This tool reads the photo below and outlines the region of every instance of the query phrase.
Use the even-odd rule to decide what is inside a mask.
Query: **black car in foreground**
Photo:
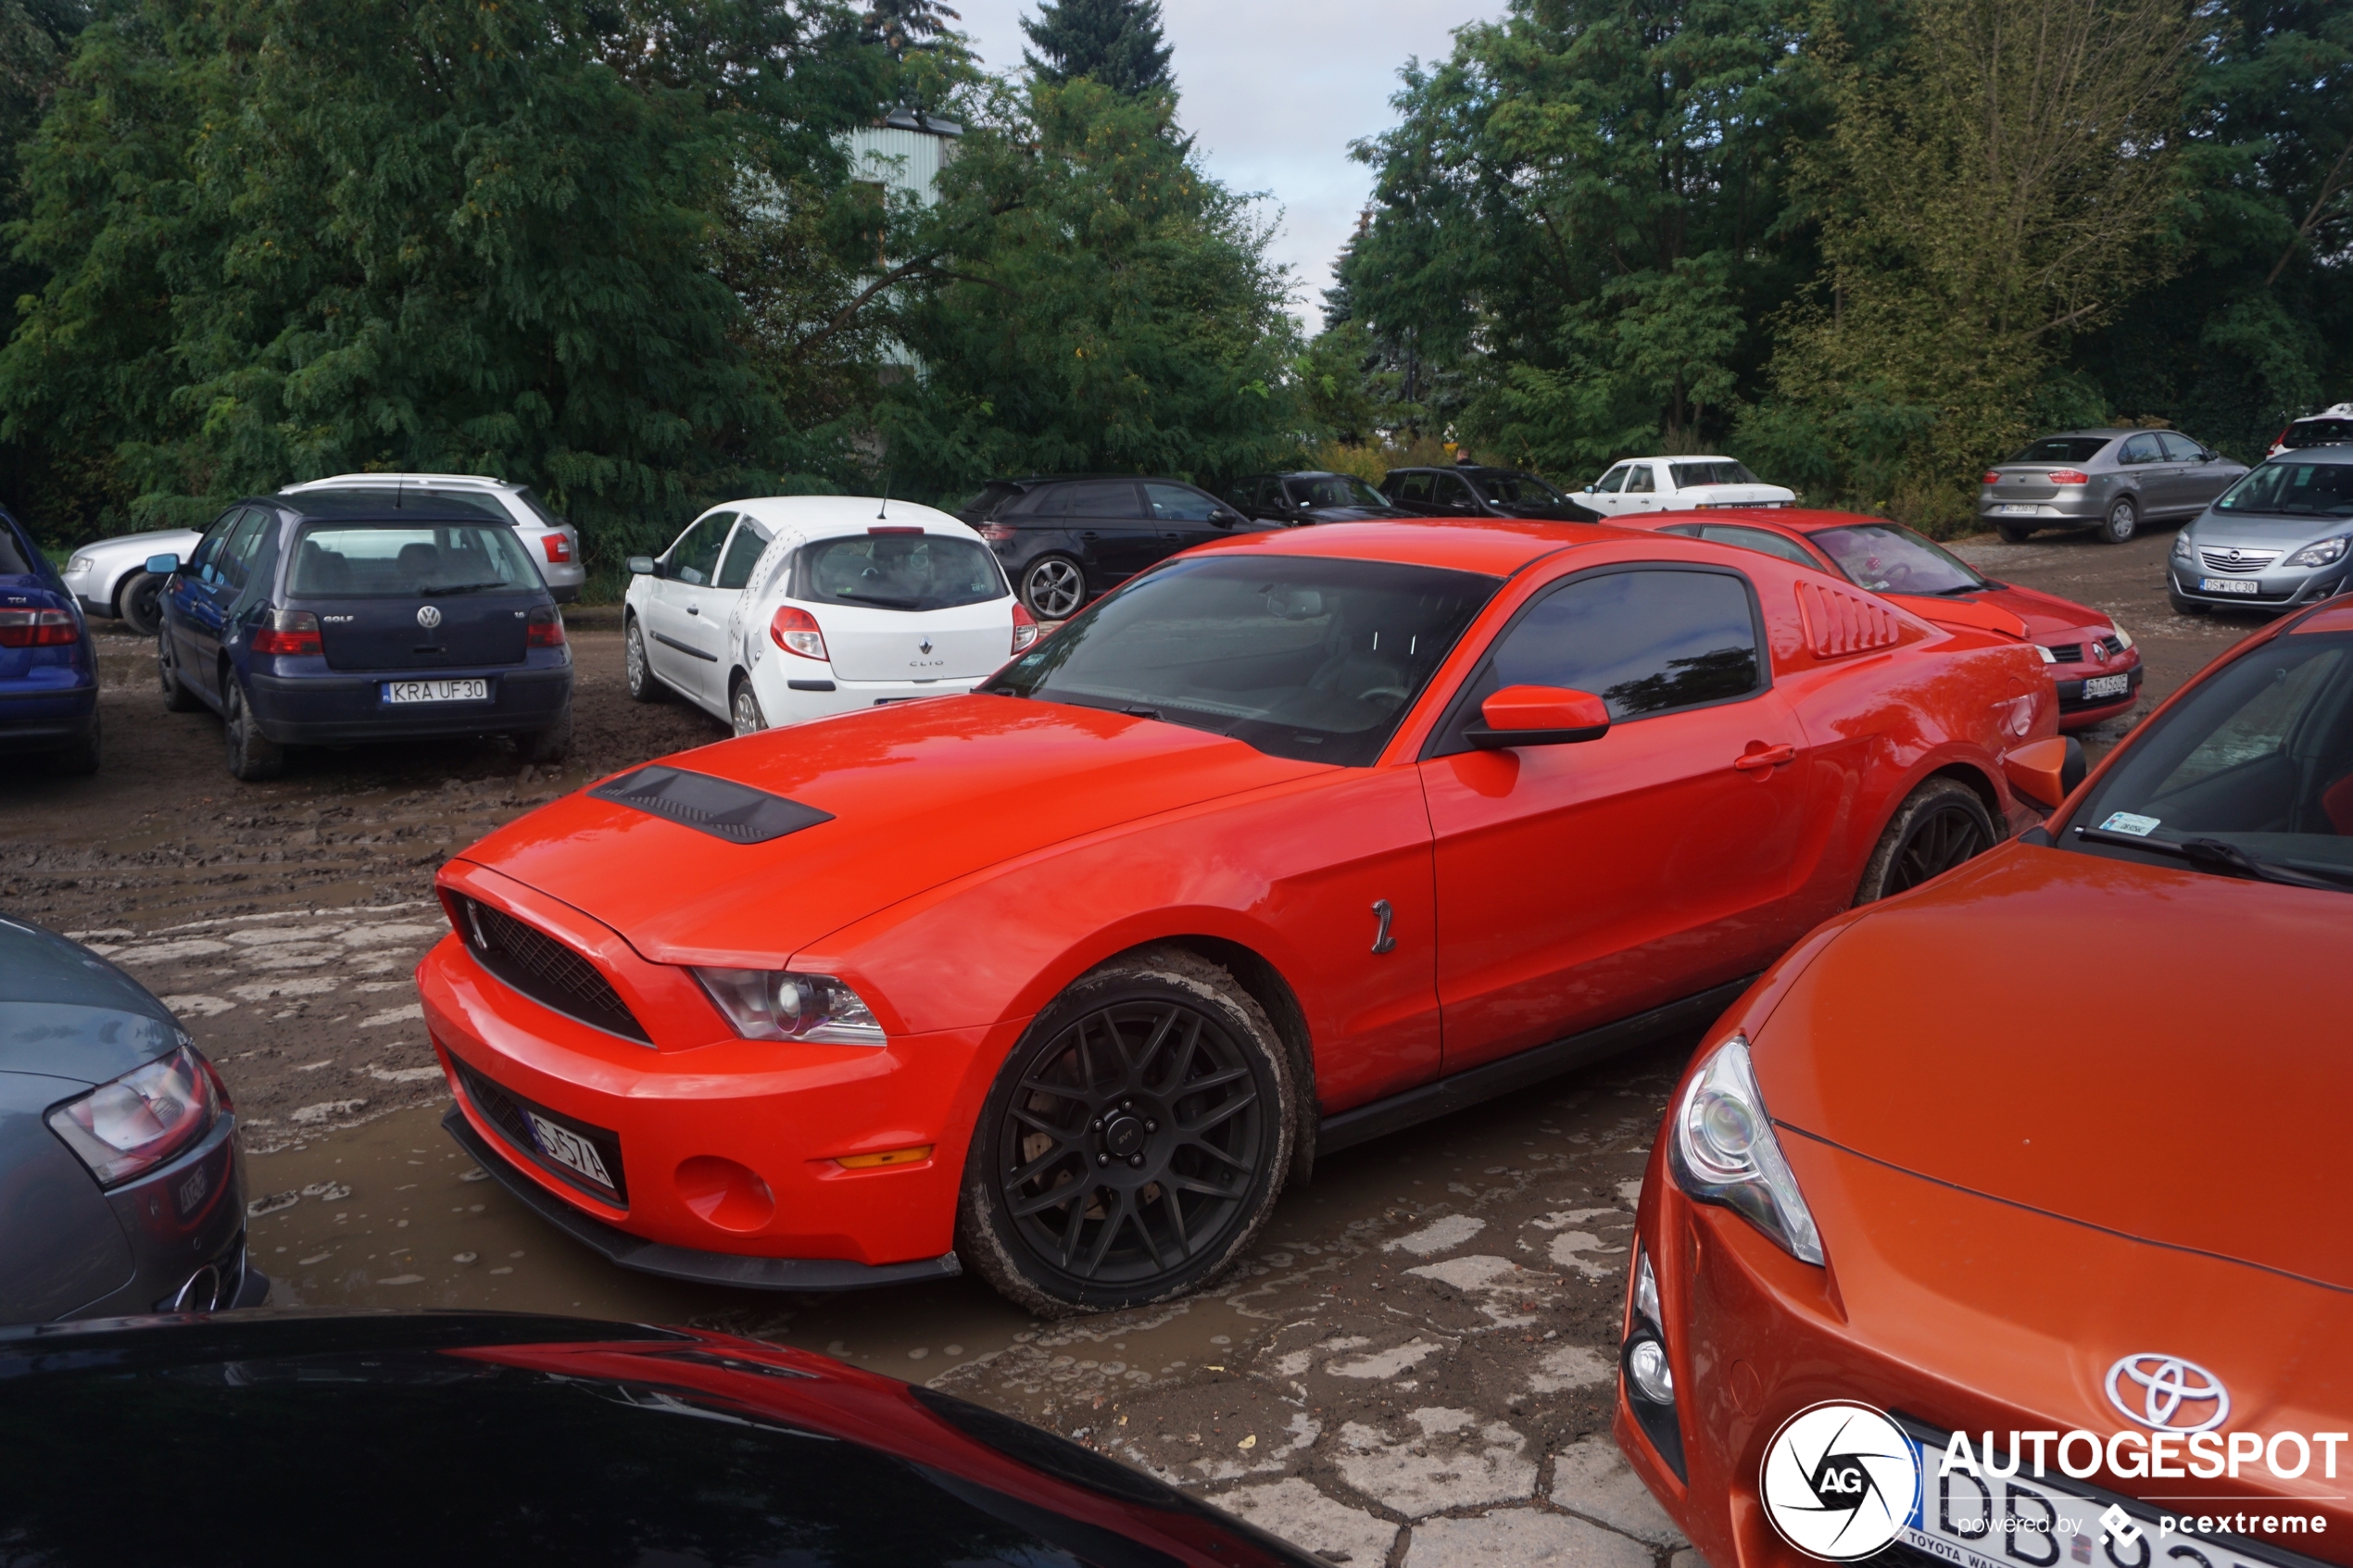
[[[218,1075],[162,1003],[127,974],[88,949],[33,924],[0,917],[0,1323],[258,1305],[270,1284],[246,1260],[243,1187],[233,1106]]]
[[[176,712],[213,708],[224,719],[230,771],[240,780],[269,779],[282,769],[285,748],[434,736],[510,734],[530,762],[560,761],[571,747],[573,666],[560,610],[504,511],[492,499],[389,484],[384,489],[315,491],[251,498],[228,508],[185,561],[157,555],[146,569],[169,579],[162,593],[157,663],[166,708]]]
[[[1530,472],[1499,467],[1459,465],[1450,468],[1419,467],[1390,469],[1381,483],[1380,492],[1403,511],[1416,516],[1499,518],[1575,521],[1601,521],[1603,515],[1581,505]]]
[[[1081,476],[993,480],[955,515],[977,531],[997,553],[1025,608],[1039,621],[1065,620],[1090,599],[1185,548],[1232,533],[1265,528],[1193,485],[1173,480],[1124,476]]]
[[[1305,470],[1245,477],[1228,488],[1227,501],[1249,518],[1286,527],[1329,522],[1392,520],[1410,516],[1374,487],[1357,476],[1325,470]]]
[[[990,1410],[804,1352],[715,1334],[551,1317],[456,1313],[253,1314],[0,1331],[0,1450],[8,1454],[0,1561],[55,1568],[284,1568],[295,1565],[542,1564],[581,1568],[760,1564],[872,1568],[1093,1565],[1102,1568],[1308,1568],[1319,1560],[1100,1454]],[[124,1512],[125,1443],[135,1444],[137,1509]]]

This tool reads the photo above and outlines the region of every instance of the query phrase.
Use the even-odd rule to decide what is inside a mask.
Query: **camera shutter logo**
[[[1872,1555],[1895,1541],[1915,1512],[1919,1487],[1919,1461],[1910,1439],[1882,1412],[1867,1405],[1827,1400],[1803,1410],[1784,1423],[1768,1446],[1760,1477],[1760,1491],[1769,1520],[1787,1541],[1806,1555],[1828,1562],[1849,1562]]]
[[[430,631],[436,628],[441,624],[443,618],[442,612],[434,605],[425,605],[417,611],[416,620],[421,628]]]
[[[2112,1405],[2130,1420],[2158,1432],[2195,1433],[2218,1428],[2229,1414],[2230,1399],[2221,1379],[2206,1368],[2180,1357],[2144,1351],[2120,1358],[2108,1370],[2104,1389]]]

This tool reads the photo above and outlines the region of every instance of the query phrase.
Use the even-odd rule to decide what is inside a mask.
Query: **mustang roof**
[[[1536,521],[1483,519],[1471,521],[1427,520],[1339,523],[1239,535],[1202,546],[1195,555],[1240,549],[1285,555],[1384,561],[1507,576],[1539,558],[1568,547],[1639,539],[1655,544],[1658,536],[1602,525]]]

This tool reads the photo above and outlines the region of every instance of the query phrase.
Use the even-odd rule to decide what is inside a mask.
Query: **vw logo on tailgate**
[[[2229,1414],[2230,1400],[2219,1377],[2198,1364],[2173,1356],[2144,1352],[2120,1358],[2108,1371],[2105,1385],[2108,1399],[2128,1419],[2159,1432],[2196,1433],[2219,1426]]]
[[[416,616],[417,622],[421,627],[429,631],[438,627],[443,620],[442,612],[435,606],[426,605],[419,609]]]

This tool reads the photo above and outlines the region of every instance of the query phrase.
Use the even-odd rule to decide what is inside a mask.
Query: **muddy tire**
[[[563,762],[569,756],[573,746],[573,732],[572,709],[567,702],[554,723],[547,728],[517,734],[515,738],[518,752],[526,763],[544,765]]]
[[[1991,815],[1975,791],[1953,779],[1927,780],[1907,797],[1883,833],[1864,872],[1854,902],[1858,906],[1907,891],[1993,847],[1998,836]]]
[[[647,657],[641,622],[633,615],[627,619],[624,631],[624,680],[628,696],[638,703],[653,703],[664,700],[664,689],[658,678],[653,675]]]
[[[242,782],[259,782],[276,778],[283,769],[284,748],[263,734],[233,674],[223,678],[224,734],[226,738],[228,768],[232,775]]]
[[[1244,1252],[1271,1215],[1291,1159],[1298,1095],[1288,1054],[1265,1013],[1226,971],[1181,950],[1152,947],[1119,958],[1079,979],[1038,1015],[1007,1060],[983,1108],[968,1154],[956,1230],[959,1251],[999,1291],[1031,1312],[1050,1316],[1131,1308],[1183,1295],[1213,1282]]]
[[[82,735],[66,748],[52,755],[51,763],[55,770],[69,776],[89,776],[99,771],[101,758],[101,734],[99,714],[94,710],[89,726]]]
[[[166,579],[143,570],[130,574],[119,589],[116,599],[116,612],[126,627],[138,635],[150,636],[157,634],[161,625],[160,594]]]
[[[168,711],[181,713],[198,711],[205,706],[201,698],[181,676],[168,631],[157,631],[157,663],[159,683],[165,707]]]
[[[2122,544],[2133,538],[2137,532],[2138,517],[2136,503],[2130,497],[2119,497],[2110,507],[2102,523],[2095,531],[2096,537],[2107,544]]]

